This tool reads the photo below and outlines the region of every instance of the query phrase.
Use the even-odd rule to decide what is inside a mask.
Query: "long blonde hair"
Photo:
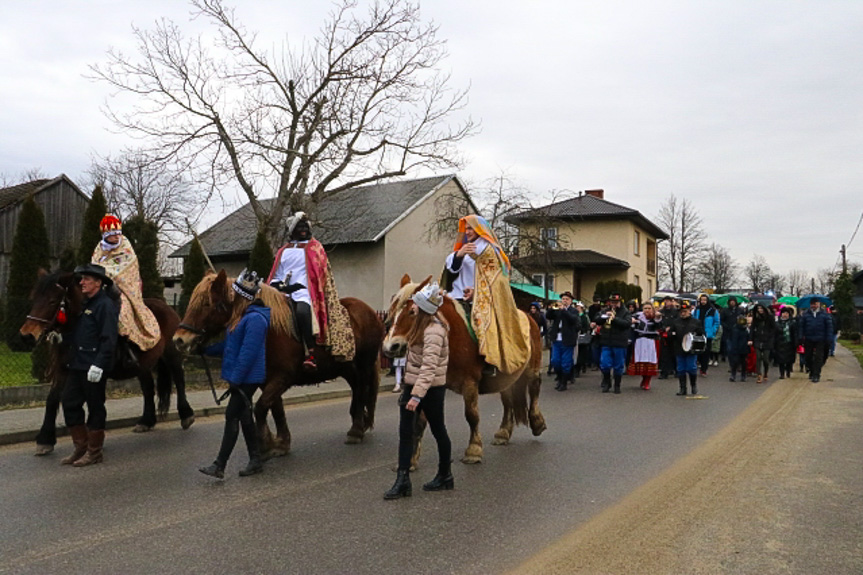
[[[228,324],[228,330],[232,331],[236,328],[252,301],[242,297],[234,297],[234,302],[231,317]]]

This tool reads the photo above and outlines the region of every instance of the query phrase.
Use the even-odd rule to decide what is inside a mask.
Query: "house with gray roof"
[[[0,189],[0,297],[5,295],[9,275],[12,247],[22,205],[25,199],[31,195],[44,214],[49,242],[49,251],[52,267],[58,265],[62,252],[68,247],[75,248],[80,240],[83,217],[90,199],[64,173],[52,179],[39,179]]]
[[[377,310],[386,309],[404,274],[408,273],[413,278],[438,277],[446,257],[453,245],[454,237],[440,237],[431,232],[430,225],[439,220],[441,206],[464,206],[465,210],[477,211],[461,183],[454,174],[376,184],[354,188],[324,197],[310,214],[314,236],[325,246],[340,296],[359,298]],[[255,239],[256,221],[250,206],[246,204],[199,235],[206,252],[217,268],[224,268],[229,275],[235,276],[245,267]],[[191,242],[170,254],[171,259],[188,257]],[[265,200],[262,204],[265,210],[274,200]]]
[[[530,247],[526,240],[520,243],[518,256],[511,258],[513,264],[529,275],[537,283],[547,283],[550,290],[558,292],[570,291],[579,300],[590,300],[599,281],[618,280],[641,286],[645,298],[657,290],[657,241],[668,239],[667,233],[636,210],[605,200],[603,189],[583,191],[578,197],[521,212],[505,219],[508,223],[517,227],[522,237],[543,238],[548,248],[540,251]]]

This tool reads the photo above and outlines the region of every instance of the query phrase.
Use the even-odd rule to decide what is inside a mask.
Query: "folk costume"
[[[117,303],[106,294],[104,289],[112,284],[103,267],[91,263],[75,269],[75,273],[101,280],[101,286],[96,293],[85,297],[82,310],[72,336],[70,347],[70,358],[67,364],[68,372],[62,394],[62,404],[65,421],[74,445],[73,453],[62,460],[61,464],[71,464],[78,467],[102,462],[107,412],[106,414],[105,401],[107,373],[111,366],[117,339],[119,311]],[[85,420],[84,404],[89,412]]]
[[[121,301],[119,323],[119,336],[125,337],[142,351],[146,351],[156,346],[161,336],[160,327],[155,317],[143,300],[142,287],[137,256],[129,240],[122,235],[122,226],[120,220],[112,214],[106,214],[100,222],[100,228],[103,239],[95,248],[90,262],[103,267],[107,275],[119,289]],[[113,244],[107,239],[112,236],[119,236],[119,242]]]
[[[211,465],[199,468],[200,473],[222,479],[225,468],[237,441],[241,429],[248,450],[249,464],[238,473],[242,477],[263,472],[263,467],[252,410],[252,399],[256,391],[266,381],[266,340],[270,322],[270,310],[257,296],[260,289],[260,281],[256,273],[244,270],[232,285],[233,290],[245,301],[246,308],[236,325],[229,326],[224,340],[207,348],[204,355],[223,356],[221,377],[230,384],[230,397],[225,413],[225,425],[220,450],[215,460]]]
[[[295,308],[301,336],[307,351],[304,368],[308,370],[317,369],[314,354],[315,345],[326,346],[337,361],[352,361],[355,351],[353,335],[347,310],[341,305],[324,247],[312,235],[306,214],[298,211],[287,222],[288,242],[277,251],[273,266],[266,282],[284,293],[295,302]]]
[[[454,489],[454,481],[451,469],[451,442],[444,422],[444,404],[446,393],[446,376],[449,355],[448,326],[437,312],[444,299],[436,283],[431,283],[412,296],[413,302],[417,308],[416,319],[418,323],[411,332],[406,359],[406,370],[403,390],[398,402],[400,411],[397,479],[391,489],[384,494],[384,499],[390,500],[411,496],[410,465],[414,447],[414,431],[416,423],[416,412],[420,411],[424,413],[437,444],[439,461],[437,475],[422,487],[426,492]]]
[[[638,375],[642,376],[641,389],[650,390],[650,379],[658,374],[658,363],[661,325],[661,319],[651,307],[648,311],[637,312],[634,316],[633,329],[635,335],[634,350],[627,369],[627,375]]]
[[[523,368],[529,357],[529,321],[525,314],[520,313],[516,307],[509,284],[510,263],[493,231],[485,219],[476,215],[468,215],[459,220],[458,238],[452,251],[447,258],[440,283],[454,299],[464,301],[466,288],[472,288],[473,292],[468,306],[464,307],[469,325],[479,345],[479,352],[489,364],[504,374],[511,374]],[[474,241],[475,253],[458,257],[457,253],[467,242],[466,231],[469,226],[480,237]]]
[[[688,333],[704,336],[704,328],[701,321],[691,315],[692,305],[686,300],[682,300],[680,304],[680,315],[671,322],[669,335],[673,338],[673,346],[676,357],[676,370],[678,377],[680,389],[677,395],[682,396],[687,396],[687,375],[688,375],[692,395],[697,395],[697,380],[698,374],[697,355],[686,352],[683,348],[683,340]]]
[[[601,343],[600,368],[602,375],[601,390],[605,393],[611,390],[613,377],[613,392],[617,394],[621,393],[621,382],[626,366],[626,353],[629,342],[632,321],[628,310],[621,305],[622,301],[619,293],[609,295],[608,301],[608,308],[604,308],[594,320],[599,328]]]
[[[556,390],[564,392],[567,388],[567,384],[571,382],[573,366],[573,353],[581,326],[581,319],[575,306],[571,305],[572,299],[572,293],[566,292],[561,295],[561,304],[549,307],[546,315],[551,324],[549,332],[552,343],[552,348],[550,358],[550,366],[556,375]]]

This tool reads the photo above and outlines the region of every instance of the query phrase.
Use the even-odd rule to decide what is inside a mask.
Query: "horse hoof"
[[[465,455],[461,460],[462,463],[467,464],[477,464],[482,462],[482,457],[480,456],[471,456]]]
[[[346,438],[344,443],[348,445],[354,445],[362,443],[364,437],[360,437],[349,435]]]
[[[498,446],[505,445],[509,444],[510,437],[508,434],[504,434],[498,435],[497,433],[492,441],[492,445]]]
[[[288,450],[283,448],[273,448],[268,451],[266,455],[267,459],[271,459],[277,457],[283,457],[288,454]]]
[[[532,434],[535,436],[540,436],[547,428],[546,424],[542,423],[541,425],[534,428],[532,428]]]
[[[181,422],[181,426],[183,430],[187,430],[188,429],[192,426],[195,421],[195,417],[194,416],[190,416],[190,417],[182,419]]]
[[[36,450],[34,454],[36,456],[44,456],[49,454],[54,451],[54,445],[38,444]]]
[[[143,433],[151,431],[153,428],[153,426],[149,426],[142,424],[138,424],[131,430],[135,433]]]

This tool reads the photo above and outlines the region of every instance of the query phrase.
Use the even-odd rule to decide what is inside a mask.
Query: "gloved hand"
[[[97,383],[101,380],[103,373],[103,369],[92,364],[88,371],[87,378],[89,382]]]
[[[301,289],[305,289],[303,288],[307,287],[300,283],[294,283],[287,286],[280,290],[287,294],[290,294]]]
[[[279,291],[283,291],[285,287],[285,283],[283,281],[279,280],[273,280],[269,285]]]

